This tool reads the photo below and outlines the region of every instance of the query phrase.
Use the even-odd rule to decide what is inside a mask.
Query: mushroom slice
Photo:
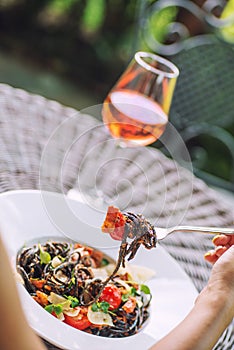
[[[113,321],[112,323],[112,319],[110,315],[110,314],[102,312],[103,311],[92,311],[91,307],[89,307],[88,310],[87,316],[89,320],[92,324],[101,325],[114,326]]]

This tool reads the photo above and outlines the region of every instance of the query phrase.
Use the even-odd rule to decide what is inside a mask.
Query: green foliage
[[[132,31],[135,26],[137,0],[15,0],[8,6],[0,7],[0,33],[1,47],[14,54],[15,58],[25,59],[35,67],[37,65],[73,82],[87,89],[92,89],[92,93],[97,95],[97,102],[102,101],[110,87],[123,70],[133,53],[133,45],[135,38]]]
[[[149,18],[148,27],[149,25],[149,30],[153,35],[159,42],[163,42],[165,39],[168,32],[168,25],[173,22],[177,15],[178,9],[174,6],[170,6],[172,7],[165,8],[162,10],[156,13],[156,12]]]
[[[77,2],[77,0],[52,0],[49,4],[47,9],[50,11],[55,11],[55,13],[61,13],[68,12],[71,8],[73,4]]]
[[[229,41],[230,43],[234,43],[234,0],[229,0],[224,9],[221,15],[221,19],[225,19],[228,20],[229,18],[230,22],[229,23],[220,29],[221,34],[225,40]]]
[[[83,13],[82,21],[82,25],[83,29],[87,32],[91,32],[92,33],[97,31],[102,25],[104,21],[105,13],[105,0],[87,0],[86,6]]]
[[[178,9],[176,6],[172,6],[161,9],[158,11],[151,11],[150,6],[154,6],[157,1],[153,0],[154,1],[147,1],[147,5],[149,8],[145,10],[146,14],[146,18],[143,18],[144,22],[144,28],[142,31],[139,45],[141,50],[149,51],[153,50],[147,45],[151,40],[160,43],[165,43],[170,32],[170,27],[171,23],[175,20],[178,13]]]

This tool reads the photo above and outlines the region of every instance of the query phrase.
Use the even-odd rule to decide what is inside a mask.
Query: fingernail
[[[205,253],[204,256],[205,257],[207,257],[211,256],[211,252],[209,251]]]
[[[215,241],[220,238],[220,235],[217,235],[213,237],[212,241],[215,245]]]
[[[212,240],[213,241],[217,239],[218,236],[219,238],[219,235],[215,235]]]

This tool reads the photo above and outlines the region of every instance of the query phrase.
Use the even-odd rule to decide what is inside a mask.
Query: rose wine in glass
[[[168,115],[175,86],[177,78],[179,74],[178,68],[171,62],[161,57],[151,53],[141,52],[137,52],[132,60],[126,70],[109,93],[104,102],[102,111],[103,121],[108,128],[112,136],[122,140],[126,146],[142,146],[150,144],[157,140],[161,136],[165,129],[168,121]]]

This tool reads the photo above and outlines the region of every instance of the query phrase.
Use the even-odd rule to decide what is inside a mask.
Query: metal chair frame
[[[234,192],[234,137],[229,130],[234,124],[234,104],[232,100],[230,88],[234,82],[234,45],[233,45],[222,40],[221,30],[227,26],[234,23],[234,14],[225,19],[218,18],[214,13],[214,8],[222,7],[225,2],[220,0],[206,0],[201,8],[192,1],[182,0],[160,0],[148,3],[146,0],[140,0],[137,25],[138,27],[138,49],[142,49],[141,42],[147,45],[149,50],[168,58],[172,61],[177,64],[181,72],[175,91],[170,113],[170,121],[180,133],[186,144],[192,139],[198,138],[202,135],[207,135],[221,142],[227,151],[227,160],[231,163],[229,179],[225,180],[214,174],[210,174],[203,170],[201,162],[193,160],[194,173],[212,185],[220,187]],[[147,24],[151,15],[173,6],[186,11],[203,27],[203,34],[192,36],[184,23],[174,21],[168,24],[168,38],[174,38],[170,43],[161,42],[150,32]],[[212,62],[213,74],[209,74],[207,66],[202,68],[205,73],[204,79],[213,87],[208,92],[203,83],[200,79],[201,86],[196,86],[192,80],[191,84],[194,89],[195,98],[190,90],[189,93],[190,83],[188,77],[191,72],[187,62],[193,59],[194,70],[201,71],[198,60],[196,61],[195,55],[200,55],[201,59],[213,55],[217,55],[217,62]],[[220,82],[222,82],[220,90],[227,90],[231,96],[226,95],[227,99],[220,103],[214,92],[218,91]],[[186,102],[191,104],[191,109],[197,103],[200,110],[192,111],[189,115],[189,106],[185,107]],[[204,107],[206,98],[214,112],[213,117],[211,108],[209,116],[207,113],[208,109]],[[226,76],[222,77],[222,72],[216,74],[220,68],[221,63]],[[219,112],[218,107],[222,113],[223,118],[218,117]],[[192,113],[196,116],[200,113],[199,119],[193,116]],[[203,106],[200,105],[201,99],[203,99]],[[205,98],[198,96],[204,94]],[[211,90],[211,96],[207,96]],[[189,148],[191,155],[193,151]],[[205,153],[206,149],[201,151]]]

